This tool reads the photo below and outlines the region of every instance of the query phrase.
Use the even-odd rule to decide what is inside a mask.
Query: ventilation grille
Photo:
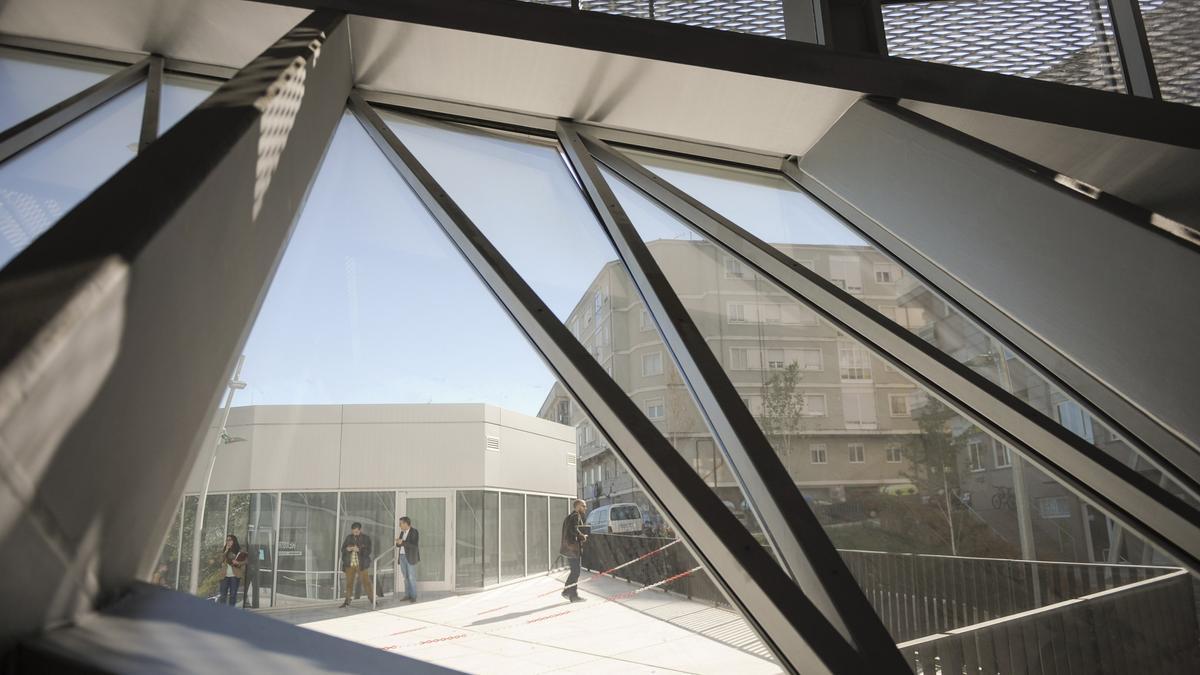
[[[500,451],[501,448],[500,443],[500,438],[496,436],[486,436],[486,449],[492,451]]]
[[[577,461],[577,457],[576,453],[566,453],[566,461],[567,465],[576,465]]]

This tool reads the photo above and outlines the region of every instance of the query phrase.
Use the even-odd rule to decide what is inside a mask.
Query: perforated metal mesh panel
[[[1105,0],[946,0],[884,5],[883,15],[889,55],[929,61],[1112,91],[1125,91],[1116,41]]]
[[[739,32],[781,38],[785,36],[783,13],[783,0],[579,0],[579,8],[585,10],[664,21],[728,31]],[[537,3],[571,7],[571,0],[531,0]]]
[[[1200,105],[1200,0],[1143,0],[1140,4],[1144,23],[1162,95],[1165,100]]]

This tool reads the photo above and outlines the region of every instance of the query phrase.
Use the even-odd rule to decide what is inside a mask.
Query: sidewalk
[[[781,672],[752,631],[736,613],[654,590],[627,597],[637,586],[604,577],[580,586],[585,603],[569,604],[558,595],[564,573],[551,577],[539,577],[501,588],[470,595],[449,597],[301,624],[306,628],[467,672],[492,673],[602,672],[643,673],[674,672],[728,674],[776,673]]]

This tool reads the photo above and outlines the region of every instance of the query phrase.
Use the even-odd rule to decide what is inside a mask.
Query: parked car
[[[619,503],[598,507],[588,514],[587,523],[591,529],[591,533],[634,533],[641,532],[643,525],[641,510],[636,503]]]

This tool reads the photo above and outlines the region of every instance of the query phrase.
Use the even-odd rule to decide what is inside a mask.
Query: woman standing
[[[239,584],[243,576],[247,557],[245,553],[241,551],[237,537],[231,534],[226,537],[224,548],[218,559],[219,563],[223,566],[224,574],[220,583],[217,600],[218,604],[227,604],[233,607],[236,603]]]

